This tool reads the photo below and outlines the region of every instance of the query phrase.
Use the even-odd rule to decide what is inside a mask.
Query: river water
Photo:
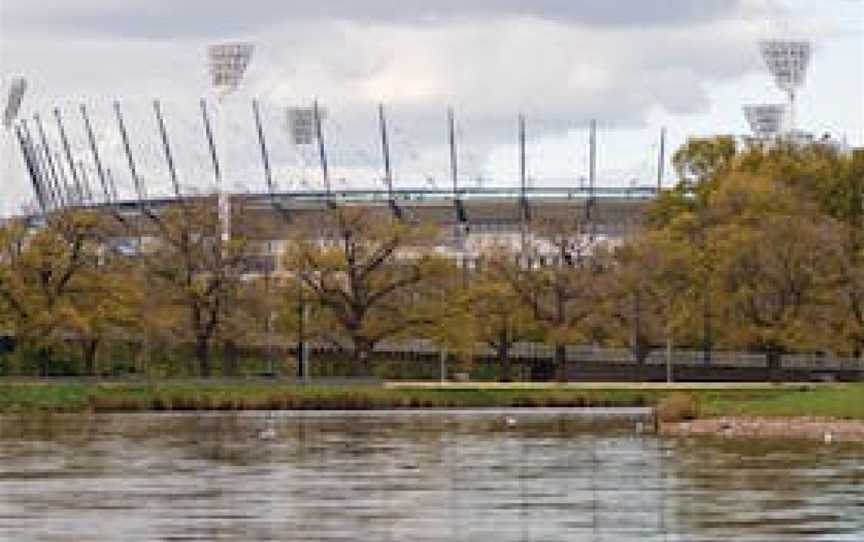
[[[284,540],[289,541],[716,541],[864,541],[864,459],[861,448],[805,443],[662,438],[636,430],[638,412],[608,412],[593,416],[566,410],[487,411],[130,414],[0,419],[0,541]]]

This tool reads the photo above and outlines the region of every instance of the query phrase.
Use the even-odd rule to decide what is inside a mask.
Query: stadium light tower
[[[786,111],[786,107],[781,104],[756,104],[743,106],[743,112],[755,137],[761,140],[765,140],[775,138],[781,133],[783,117]]]
[[[803,40],[782,40],[765,40],[760,43],[760,49],[764,60],[779,89],[787,94],[789,111],[788,124],[788,132],[793,132],[796,128],[796,118],[795,103],[797,90],[804,85],[807,70],[809,66],[811,55],[811,45],[809,41]]]
[[[254,49],[254,45],[250,43],[240,42],[214,44],[207,48],[212,87],[216,95],[216,130],[217,148],[221,147],[226,157],[228,145],[226,124],[225,103],[226,98],[237,90],[251,59]],[[217,186],[218,209],[222,241],[227,242],[231,237],[231,216],[230,199],[225,190],[224,166],[218,170],[216,182]]]
[[[0,147],[0,164],[2,164],[2,181],[0,181],[0,190],[8,193],[9,188],[4,188],[9,186],[11,178],[13,152],[12,147],[14,139],[12,132],[12,126],[19,113],[25,92],[27,88],[27,83],[25,78],[19,76],[10,78],[9,82],[7,98],[3,114],[3,141]],[[0,219],[5,213],[2,207],[0,207]]]

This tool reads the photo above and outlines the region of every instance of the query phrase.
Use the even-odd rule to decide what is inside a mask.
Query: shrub
[[[699,402],[695,395],[686,393],[673,393],[662,398],[657,405],[656,410],[656,416],[660,422],[676,422],[695,419],[699,414]]]

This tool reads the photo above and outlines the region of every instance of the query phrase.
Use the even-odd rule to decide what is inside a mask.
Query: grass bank
[[[781,384],[752,382],[748,383],[577,383],[566,384],[522,383],[507,384],[487,383],[470,384],[476,389],[491,390],[510,390],[564,392],[580,392],[591,391],[607,394],[630,393],[639,395],[645,404],[654,405],[667,397],[684,395],[690,397],[697,407],[699,417],[737,416],[742,417],[823,417],[864,420],[864,383],[842,384],[787,383]],[[464,388],[465,384],[448,383],[443,385],[416,383],[394,383],[392,387],[429,389],[431,385],[439,389]]]
[[[653,397],[637,390],[521,389],[516,388],[486,389],[467,387],[441,389],[437,388],[391,388],[373,385],[353,385],[331,386],[303,385],[274,382],[188,382],[120,383],[46,382],[31,381],[27,382],[0,382],[0,412],[52,411],[57,412],[111,412],[144,411],[335,409],[450,408],[519,407],[645,406],[651,404]]]
[[[420,383],[393,386],[367,385],[317,386],[265,381],[180,381],[143,383],[0,381],[0,412],[42,411],[73,412],[91,411],[100,412],[187,410],[375,409],[402,408],[557,407],[626,406],[651,406],[672,395],[687,394],[698,404],[698,417],[736,416],[741,417],[823,417],[864,420],[864,384],[785,385],[753,384],[710,385],[684,384],[670,386],[638,384],[496,385],[467,383],[442,386]]]
[[[794,386],[778,389],[756,390],[738,390],[733,393],[710,391],[703,392],[700,397],[700,417],[717,417],[721,416],[744,417],[812,417],[864,420],[864,383],[806,386]]]

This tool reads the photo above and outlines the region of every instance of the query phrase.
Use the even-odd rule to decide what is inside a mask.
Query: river
[[[64,415],[0,418],[0,540],[19,541],[283,540],[288,541],[687,541],[864,541],[864,454],[860,448],[810,443],[657,437],[638,428],[639,411],[615,411],[589,415],[577,410],[479,410],[459,411],[215,413]]]

